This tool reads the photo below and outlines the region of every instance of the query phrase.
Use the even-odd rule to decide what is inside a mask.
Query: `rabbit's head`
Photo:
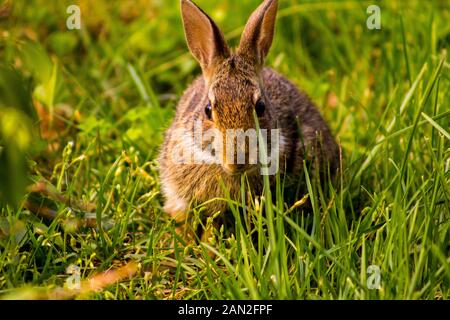
[[[271,107],[264,90],[261,73],[263,69],[264,61],[272,42],[277,10],[277,0],[265,0],[254,12],[249,19],[242,34],[239,46],[235,52],[231,51],[226,42],[222,33],[213,20],[190,0],[181,0],[181,5],[184,28],[189,49],[201,66],[206,86],[207,100],[199,117],[204,123],[204,127],[218,129],[223,135],[223,141],[230,141],[224,136],[232,130],[246,130],[255,128],[254,112],[256,112],[261,128],[271,128]],[[223,166],[228,173],[233,174],[248,170],[252,166],[248,163],[237,163],[236,158],[230,159],[224,157]],[[238,145],[235,138],[232,143],[235,151],[245,149],[246,159],[248,159],[248,144]]]

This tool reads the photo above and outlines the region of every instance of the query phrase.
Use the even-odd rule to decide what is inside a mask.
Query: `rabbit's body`
[[[238,201],[241,197],[241,176],[245,172],[250,188],[257,194],[262,191],[263,179],[257,165],[237,165],[226,160],[219,163],[200,163],[193,161],[180,163],[174,160],[174,154],[180,149],[185,150],[194,148],[194,154],[200,155],[205,142],[189,139],[200,122],[202,130],[214,129],[224,134],[227,129],[245,130],[255,128],[253,107],[256,103],[263,113],[257,116],[262,129],[279,129],[279,168],[281,174],[285,174],[293,183],[302,178],[303,159],[314,161],[313,169],[322,172],[322,165],[329,165],[331,174],[336,169],[338,158],[338,148],[325,122],[316,108],[307,96],[301,92],[288,80],[271,69],[263,67],[263,57],[267,53],[273,34],[270,24],[274,24],[276,11],[276,0],[266,0],[251,17],[237,53],[231,53],[225,43],[220,32],[210,18],[190,1],[182,0],[183,15],[187,39],[191,50],[202,66],[203,74],[191,84],[180,99],[175,117],[171,126],[167,131],[159,159],[162,190],[166,200],[165,211],[172,215],[178,222],[185,220],[190,205],[203,203],[214,198],[224,198],[228,196]],[[227,208],[226,202],[222,200],[213,200],[205,204],[207,213],[225,212]],[[257,52],[252,49],[253,42],[257,39],[261,50]],[[213,34],[203,40],[202,35],[208,30]],[[204,41],[212,41],[210,37],[215,37],[214,42],[204,46]],[[272,174],[271,181],[275,180]]]

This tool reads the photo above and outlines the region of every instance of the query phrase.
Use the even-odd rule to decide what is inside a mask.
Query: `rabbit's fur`
[[[237,165],[224,161],[216,164],[174,163],[172,156],[174,151],[186,142],[186,135],[194,131],[194,123],[200,119],[203,130],[214,128],[224,134],[227,129],[244,129],[255,128],[254,111],[256,102],[261,99],[265,105],[264,113],[258,119],[261,128],[273,129],[277,128],[281,130],[279,160],[281,173],[286,175],[294,183],[303,177],[303,160],[312,160],[314,172],[335,172],[338,160],[338,147],[325,122],[309,98],[285,78],[271,69],[264,67],[264,61],[272,42],[277,9],[277,0],[265,0],[251,16],[244,30],[238,49],[234,53],[229,49],[220,30],[209,16],[189,0],[181,0],[182,13],[187,42],[191,52],[198,61],[202,69],[202,75],[191,84],[180,99],[175,117],[171,126],[167,131],[159,159],[162,192],[165,197],[165,210],[179,223],[187,221],[187,214],[192,204],[200,204],[211,199],[226,197],[225,189],[231,198],[237,200],[241,199],[241,174],[245,172],[250,186],[256,194],[261,192],[263,180],[259,170],[254,170],[257,165]],[[213,200],[205,204],[207,214],[212,214],[218,211],[224,212],[228,209],[224,200]],[[211,119],[206,115],[205,106],[211,104]]]

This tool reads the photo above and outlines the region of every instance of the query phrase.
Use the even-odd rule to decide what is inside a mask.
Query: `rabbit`
[[[312,160],[315,173],[328,171],[332,177],[336,173],[339,156],[339,148],[328,126],[313,103],[305,93],[301,92],[287,79],[273,70],[263,65],[272,43],[278,6],[278,0],[264,0],[251,15],[245,27],[238,47],[234,52],[229,48],[221,31],[212,19],[191,0],[181,0],[181,11],[186,40],[191,53],[201,66],[202,74],[191,83],[180,99],[171,126],[167,129],[158,159],[162,194],[165,200],[164,209],[176,222],[177,232],[187,237],[189,222],[189,210],[192,206],[204,203],[205,217],[227,212],[227,202],[223,200],[226,196],[239,201],[241,197],[241,179],[244,174],[253,192],[262,193],[263,181],[259,163],[235,163],[235,158],[220,156],[218,161],[212,161],[202,153],[205,142],[192,139],[195,130],[214,131],[225,139],[225,133],[234,129],[248,130],[256,128],[255,116],[261,129],[279,129],[278,149],[279,171],[293,182],[303,179],[303,160]],[[180,149],[193,150],[194,155],[183,162],[176,156]],[[249,148],[236,145],[236,140],[229,141],[248,156]],[[272,174],[270,180],[273,185],[274,179]],[[196,157],[202,161],[191,161]]]

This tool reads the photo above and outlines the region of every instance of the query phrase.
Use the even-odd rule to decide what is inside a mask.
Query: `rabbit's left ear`
[[[186,38],[190,51],[200,64],[204,74],[206,77],[210,77],[213,72],[215,66],[230,55],[230,51],[228,46],[221,31],[212,19],[202,10],[190,0],[181,0],[181,10]]]
[[[240,41],[238,52],[241,55],[245,56],[251,60],[258,68],[263,68],[264,60],[268,53],[271,46],[274,34],[275,24],[278,5],[278,0],[265,0],[252,14],[246,25]]]

